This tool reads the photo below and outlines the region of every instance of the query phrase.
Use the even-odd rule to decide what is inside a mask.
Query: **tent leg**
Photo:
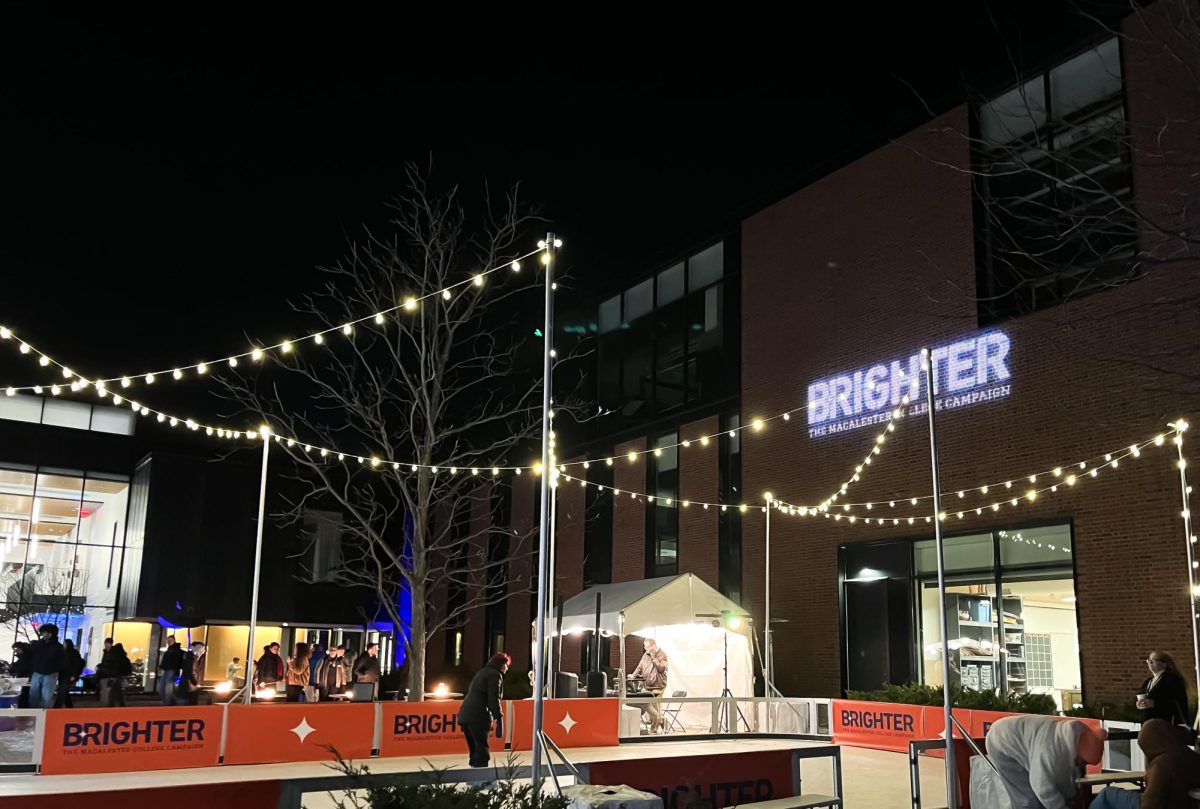
[[[626,639],[624,635],[618,635],[620,647],[619,654],[620,671],[617,673],[618,681],[619,696],[623,701],[626,696],[626,682],[625,678],[626,666],[626,652],[625,647],[626,643]]]

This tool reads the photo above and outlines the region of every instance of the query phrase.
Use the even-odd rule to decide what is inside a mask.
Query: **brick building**
[[[1168,3],[1125,21],[1121,34],[1040,66],[1022,84],[950,110],[735,224],[563,319],[596,343],[596,396],[610,414],[569,439],[573,475],[610,488],[559,487],[557,595],[566,599],[588,584],[693,572],[741,604],[762,624],[764,581],[764,491],[795,505],[818,505],[854,473],[884,424],[862,425],[862,416],[890,412],[896,372],[925,346],[937,348],[940,453],[956,681],[972,687],[1050,693],[1061,702],[1126,700],[1145,674],[1144,657],[1151,648],[1172,652],[1186,676],[1193,668],[1186,551],[1174,446],[1148,447],[1135,459],[1118,451],[1154,435],[1180,416],[1198,421],[1200,290],[1195,232],[1199,185],[1179,157],[1200,144],[1200,97],[1175,57],[1200,55],[1197,45],[1165,48],[1178,31]],[[930,502],[930,480],[928,424],[913,401],[872,463],[829,512],[845,518],[772,515],[772,611],[777,685],[787,695],[827,696],[888,681],[941,682]],[[515,595],[504,608],[509,650],[526,664],[531,599]],[[512,525],[530,527],[536,522],[535,481],[526,477],[513,490]],[[577,638],[565,643],[563,669],[579,670],[587,664]],[[1075,486],[1050,470],[1084,461]],[[482,617],[465,633],[482,658]],[[979,335],[1001,335],[974,354]],[[697,508],[700,502],[733,504],[733,509]],[[1102,457],[1117,451],[1118,468]]]

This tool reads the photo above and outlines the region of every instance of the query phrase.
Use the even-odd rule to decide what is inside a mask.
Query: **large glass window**
[[[952,681],[969,689],[1051,694],[1061,708],[1070,708],[1078,701],[1081,684],[1072,559],[1072,541],[1070,525],[1052,525],[946,538],[947,618],[950,635]],[[923,682],[942,685],[941,643],[935,550],[931,539],[914,543]]]
[[[1118,41],[1114,38],[1065,62],[976,108],[978,136],[975,179],[979,317],[986,324],[1051,306],[1131,278],[1136,266],[1137,226],[1132,207],[1132,173],[1125,121],[1122,71]]]
[[[631,426],[679,408],[713,401],[738,390],[737,343],[736,323],[726,324],[727,318],[736,316],[736,298],[728,299],[736,287],[726,270],[726,244],[719,242],[603,301],[598,307],[597,392],[601,407],[617,412],[622,426]]]
[[[0,469],[0,551],[3,555],[3,569],[0,573],[0,652],[9,657],[13,643],[32,641],[40,624],[49,623],[59,626],[60,638],[74,640],[90,668],[99,662],[105,622],[111,622],[115,608],[124,538],[129,482],[125,479],[70,470],[11,468]]]
[[[0,398],[0,419],[124,435],[132,435],[135,421],[134,413],[128,409],[55,398],[50,398],[21,394]]]

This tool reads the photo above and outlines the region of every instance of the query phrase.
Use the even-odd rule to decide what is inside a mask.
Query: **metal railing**
[[[619,737],[624,740],[665,737],[732,736],[752,734],[809,737],[827,737],[831,734],[830,717],[830,700],[821,698],[703,697],[677,697],[665,695],[658,697],[634,697],[622,699],[619,714]],[[663,718],[663,731],[652,734],[648,726],[655,712],[650,708],[656,708]]]
[[[0,713],[0,770],[27,771],[37,766],[40,761],[45,731],[45,711],[40,709],[2,709]]]

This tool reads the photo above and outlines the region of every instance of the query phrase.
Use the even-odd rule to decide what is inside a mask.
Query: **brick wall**
[[[977,331],[971,190],[968,175],[951,168],[968,166],[967,110],[959,108],[748,219],[743,225],[743,421],[802,405],[808,382]],[[1192,380],[1200,378],[1196,354],[1174,351],[1200,328],[1197,308],[1165,305],[1185,287],[1195,296],[1198,274],[1158,271],[1127,286],[1001,324],[1011,340],[1012,393],[1008,398],[938,415],[943,490],[951,491],[1087,458],[1153,434],[1178,415],[1195,414],[1196,400],[1180,377],[1154,372],[1149,357]],[[1145,673],[1140,661],[1151,647],[1171,650],[1184,670],[1192,670],[1184,542],[1177,479],[1169,451],[1158,449],[1082,485],[1017,508],[956,518],[952,497],[948,530],[966,532],[1034,521],[1072,521],[1083,682],[1087,701],[1127,699]],[[836,695],[841,683],[837,565],[839,543],[933,536],[929,528],[781,518],[772,520],[773,617],[784,618],[775,635],[779,686],[788,694]],[[796,503],[814,503],[833,493],[871,446],[877,427],[811,439],[803,416],[743,440],[743,470],[747,499],[767,490]],[[855,501],[884,501],[899,495],[929,493],[930,481],[925,419],[903,418],[882,454],[853,489]],[[755,510],[744,519],[743,581],[749,611],[762,614],[763,516]],[[1129,96],[1138,94],[1140,53],[1127,49]],[[1158,168],[1140,192],[1143,197],[1173,186]]]
[[[646,505],[642,500],[629,497],[629,491],[646,492],[646,469],[644,456],[639,455],[631,462],[626,456],[629,451],[640,452],[649,446],[644,439],[637,439],[615,446],[613,486],[622,493],[615,494],[613,502],[612,581],[617,582],[645,579],[645,513]],[[626,655],[636,663],[641,653],[641,640],[631,637],[626,639]],[[613,638],[610,659],[614,668],[619,666],[618,641]]]
[[[511,513],[512,527],[516,533],[512,541],[510,552],[512,559],[509,565],[509,598],[507,604],[506,637],[506,652],[512,656],[514,671],[528,671],[531,667],[531,600],[530,591],[536,581],[537,515],[533,499],[539,480],[531,475],[527,474],[513,478],[513,499]]]
[[[586,500],[586,489],[575,480],[560,479],[557,510],[555,600],[559,605],[583,590],[584,535]],[[562,659],[559,670],[578,673],[581,664],[579,636],[565,638],[562,647]],[[579,467],[568,467],[568,473],[584,471]]]
[[[712,503],[718,501],[718,441],[713,441],[706,447],[700,446],[697,439],[717,433],[720,428],[718,418],[714,416],[685,425],[679,432],[680,440],[691,442],[691,446],[679,450],[679,499]],[[680,507],[679,516],[679,572],[695,574],[713,587],[718,589],[718,511],[697,506]]]

